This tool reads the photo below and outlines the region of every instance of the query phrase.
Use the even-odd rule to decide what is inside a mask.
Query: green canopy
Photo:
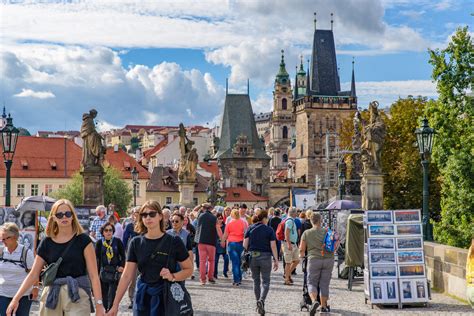
[[[345,265],[348,267],[362,267],[364,263],[364,239],[363,214],[351,214],[348,218],[348,223],[346,232],[345,251]]]

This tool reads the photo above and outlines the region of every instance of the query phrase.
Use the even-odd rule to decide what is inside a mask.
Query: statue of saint
[[[381,153],[386,133],[386,127],[378,111],[378,101],[374,101],[370,103],[369,108],[370,120],[368,124],[366,122],[362,122],[364,137],[364,141],[361,147],[361,153],[364,170],[365,173],[371,171],[380,173],[382,169],[381,162]]]
[[[196,149],[192,148],[194,144],[194,141],[188,139],[186,133],[184,125],[180,122],[178,136],[179,134],[179,144],[181,156],[179,165],[178,170],[178,176],[179,180],[184,181],[194,182],[196,179],[196,171],[198,160],[198,155]]]
[[[211,175],[207,189],[208,197],[208,202],[210,202],[214,206],[218,199],[218,193],[219,185],[218,187],[219,181],[213,176],[215,175]]]
[[[104,158],[104,155],[106,150],[102,143],[103,137],[97,132],[94,121],[97,115],[97,111],[95,109],[91,109],[88,113],[84,113],[82,119],[83,120],[80,132],[81,137],[83,140],[83,150],[82,164],[84,168],[100,166]]]
[[[361,115],[359,111],[357,111],[354,115],[353,122],[354,134],[352,138],[352,146],[353,150],[359,150],[361,146],[362,142],[361,127],[362,120]]]

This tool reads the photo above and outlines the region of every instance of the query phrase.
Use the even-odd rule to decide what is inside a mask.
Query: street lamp
[[[423,118],[421,127],[415,131],[419,152],[421,157],[421,161],[423,169],[423,234],[424,240],[429,241],[433,241],[432,228],[429,219],[430,219],[429,212],[429,171],[428,167],[429,163],[429,157],[432,151],[432,149],[435,131],[430,127],[426,118]]]
[[[1,131],[1,140],[3,152],[4,161],[6,168],[6,179],[5,202],[5,206],[10,206],[10,191],[11,181],[10,170],[12,165],[13,159],[15,153],[17,141],[18,140],[19,130],[13,126],[12,121],[10,114],[9,113],[5,127]]]
[[[133,191],[134,207],[136,207],[136,197],[137,193],[136,190],[138,182],[138,178],[139,172],[136,168],[137,167],[133,167],[132,171],[131,172],[132,179],[133,185]]]
[[[344,193],[345,189],[346,169],[346,164],[344,160],[342,159],[339,165],[339,200],[343,200]]]

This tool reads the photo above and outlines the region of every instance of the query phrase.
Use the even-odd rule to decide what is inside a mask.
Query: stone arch
[[[285,196],[276,202],[273,206],[274,207],[289,207],[290,205],[290,198],[289,196]]]

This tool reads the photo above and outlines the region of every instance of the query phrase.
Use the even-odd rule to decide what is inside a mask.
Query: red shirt
[[[227,241],[230,242],[242,242],[244,238],[244,235],[246,227],[245,223],[241,220],[232,220],[227,224],[225,228],[225,232],[227,232]]]

